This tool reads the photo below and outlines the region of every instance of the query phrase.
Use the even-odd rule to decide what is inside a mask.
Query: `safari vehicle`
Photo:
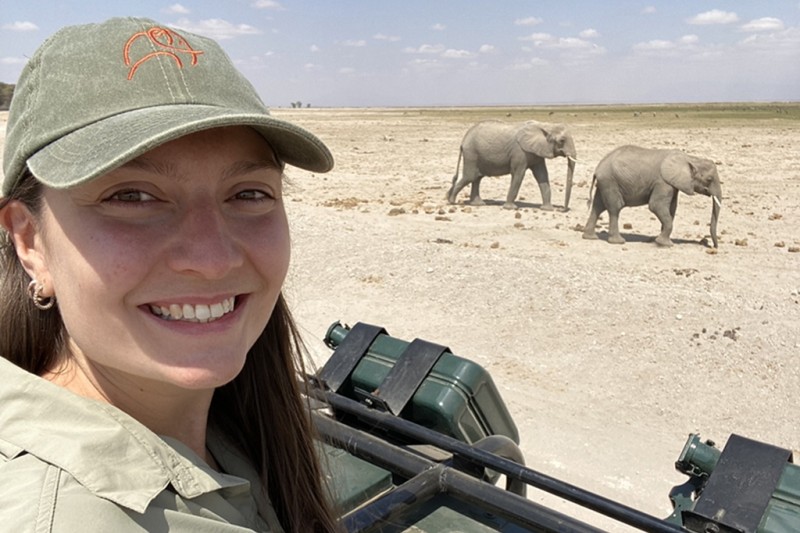
[[[748,532],[800,532],[800,468],[793,464],[790,451],[732,434],[723,450],[693,434],[689,436],[674,466],[689,479],[669,493],[674,510],[668,518],[655,517],[528,468],[519,447],[519,433],[489,374],[478,364],[453,354],[447,347],[418,339],[409,342],[390,336],[383,328],[362,323],[349,327],[335,321],[328,330],[324,341],[334,352],[312,381],[312,415],[320,434],[343,523],[349,532],[554,532],[594,532],[602,529],[525,498],[528,487],[546,491],[634,529],[651,532],[743,533]]]

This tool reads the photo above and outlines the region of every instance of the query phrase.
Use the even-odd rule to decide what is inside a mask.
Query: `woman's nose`
[[[208,279],[219,279],[243,264],[244,258],[241,248],[224,217],[217,207],[205,206],[201,208],[194,208],[186,211],[179,223],[174,236],[168,258],[168,265],[175,271],[188,273]]]

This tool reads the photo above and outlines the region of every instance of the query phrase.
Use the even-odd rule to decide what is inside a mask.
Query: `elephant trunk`
[[[568,210],[573,182],[573,178],[576,160],[572,157],[568,157],[567,177],[565,194],[564,209],[566,211]]]

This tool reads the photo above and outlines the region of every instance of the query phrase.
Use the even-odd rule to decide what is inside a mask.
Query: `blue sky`
[[[101,21],[112,16],[129,15],[146,16],[181,29],[216,37],[271,107],[287,107],[295,100],[317,106],[533,105],[567,103],[636,103],[800,100],[800,0],[698,0],[640,1],[406,0],[402,1],[360,0],[205,0],[113,2],[9,0],[0,8],[0,81],[14,83],[25,61],[45,38],[64,25]]]

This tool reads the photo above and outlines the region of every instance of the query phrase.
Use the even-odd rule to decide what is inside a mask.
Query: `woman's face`
[[[160,146],[125,165],[89,183],[65,190],[46,188],[38,233],[41,255],[69,336],[70,356],[76,357],[104,379],[139,386],[158,383],[196,390],[218,387],[234,378],[242,368],[247,353],[271,316],[288,268],[290,252],[289,232],[282,197],[282,170],[266,140],[247,127],[229,127],[195,133]]]

